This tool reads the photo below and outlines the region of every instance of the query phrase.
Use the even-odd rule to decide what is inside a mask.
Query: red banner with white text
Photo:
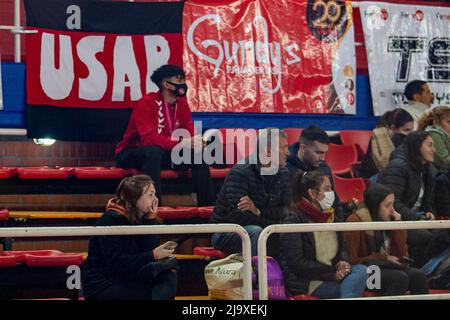
[[[343,0],[324,1],[320,0],[303,0],[283,1],[263,0],[215,1],[193,0],[185,3],[183,17],[183,28],[184,46],[183,59],[189,87],[188,98],[192,111],[215,112],[335,113],[355,114],[356,108],[355,75],[356,77],[354,38],[351,3]]]

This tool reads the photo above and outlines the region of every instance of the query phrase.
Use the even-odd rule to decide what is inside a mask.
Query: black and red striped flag
[[[27,28],[38,32],[26,36],[27,59],[26,64],[27,108],[27,130],[29,138],[46,137],[63,140],[90,141],[112,141],[120,139],[126,127],[131,109],[144,94],[158,89],[149,79],[154,70],[160,66],[167,63],[182,65],[182,52],[183,48],[182,31],[183,2],[163,2],[145,3],[79,0],[24,0],[27,20]]]

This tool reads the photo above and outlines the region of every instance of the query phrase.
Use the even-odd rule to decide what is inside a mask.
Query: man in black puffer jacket
[[[291,186],[288,171],[285,167],[287,157],[289,154],[287,138],[283,131],[265,129],[267,136],[267,148],[259,151],[259,155],[263,152],[270,156],[278,157],[275,173],[270,175],[262,174],[265,167],[261,165],[259,160],[257,164],[244,163],[234,165],[226,179],[219,194],[210,223],[234,223],[243,226],[249,234],[252,248],[252,255],[257,255],[257,242],[262,229],[269,225],[281,223],[287,213],[287,208],[291,199]],[[242,248],[240,237],[234,233],[215,233],[212,237],[211,241],[214,247],[228,253],[241,252]],[[270,236],[268,247],[269,255],[274,256],[276,252],[277,241],[275,236]],[[279,145],[275,145],[275,150],[271,150],[271,141],[275,131],[279,131]],[[261,141],[258,145],[262,145]]]
[[[292,179],[298,170],[307,171],[318,169],[329,177],[334,192],[334,182],[331,169],[324,160],[325,155],[328,150],[328,146],[330,142],[328,135],[318,126],[311,125],[303,130],[298,142],[289,147],[290,155],[287,160],[287,167],[292,181]],[[344,212],[342,204],[336,192],[334,194],[335,199],[332,206],[335,213],[335,222],[344,222]]]
[[[380,174],[377,181],[390,189],[393,193],[395,197],[394,207],[396,211],[400,213],[402,220],[408,221],[415,220],[435,220],[433,205],[434,186],[436,171],[432,165],[435,150],[431,136],[426,132],[413,132],[406,137],[404,143],[400,146],[391,154],[389,164]],[[416,262],[415,267],[421,267],[426,261],[425,253],[427,247],[433,236],[433,233],[439,231],[417,230],[408,230],[408,248],[410,255]]]
[[[435,201],[436,211],[439,216],[443,216],[450,217],[450,166],[443,171],[439,173],[436,180]]]

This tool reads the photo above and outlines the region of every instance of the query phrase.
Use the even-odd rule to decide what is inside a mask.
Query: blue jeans
[[[218,249],[227,253],[242,253],[242,243],[241,239],[239,235],[235,233],[216,233],[212,235],[211,242],[214,248]],[[243,228],[248,232],[250,238],[251,244],[251,250],[252,256],[257,256],[257,247],[259,236],[263,229],[259,226],[255,225],[248,225]]]
[[[368,276],[367,271],[367,267],[363,265],[359,264],[357,265],[353,265],[351,273],[344,278],[341,282],[335,281],[324,281],[311,295],[324,299],[349,298],[354,298],[361,297],[366,287],[366,283]]]

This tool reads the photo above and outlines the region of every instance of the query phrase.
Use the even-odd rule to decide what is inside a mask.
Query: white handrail
[[[14,36],[14,60],[17,64],[21,62],[21,37],[20,33],[15,33]],[[14,25],[16,29],[20,29],[21,28],[20,21],[20,0],[15,0],[14,3]]]
[[[266,227],[261,233],[258,240],[258,269],[259,299],[262,300],[268,300],[267,266],[267,240],[270,235],[274,233],[295,233],[308,232],[331,231],[349,231],[378,230],[428,229],[450,229],[450,221],[445,221],[412,221],[390,222],[362,222],[340,223],[318,223],[296,224],[277,224]],[[450,298],[450,293],[447,297]]]
[[[244,300],[252,300],[252,279],[251,256],[251,245],[249,236],[246,230],[241,226],[234,224],[204,224],[200,225],[173,225],[143,226],[85,227],[43,227],[21,228],[0,228],[0,238],[47,237],[71,237],[80,236],[123,235],[165,234],[183,234],[223,232],[230,232],[237,233],[240,237],[242,241],[243,269],[243,290]]]

